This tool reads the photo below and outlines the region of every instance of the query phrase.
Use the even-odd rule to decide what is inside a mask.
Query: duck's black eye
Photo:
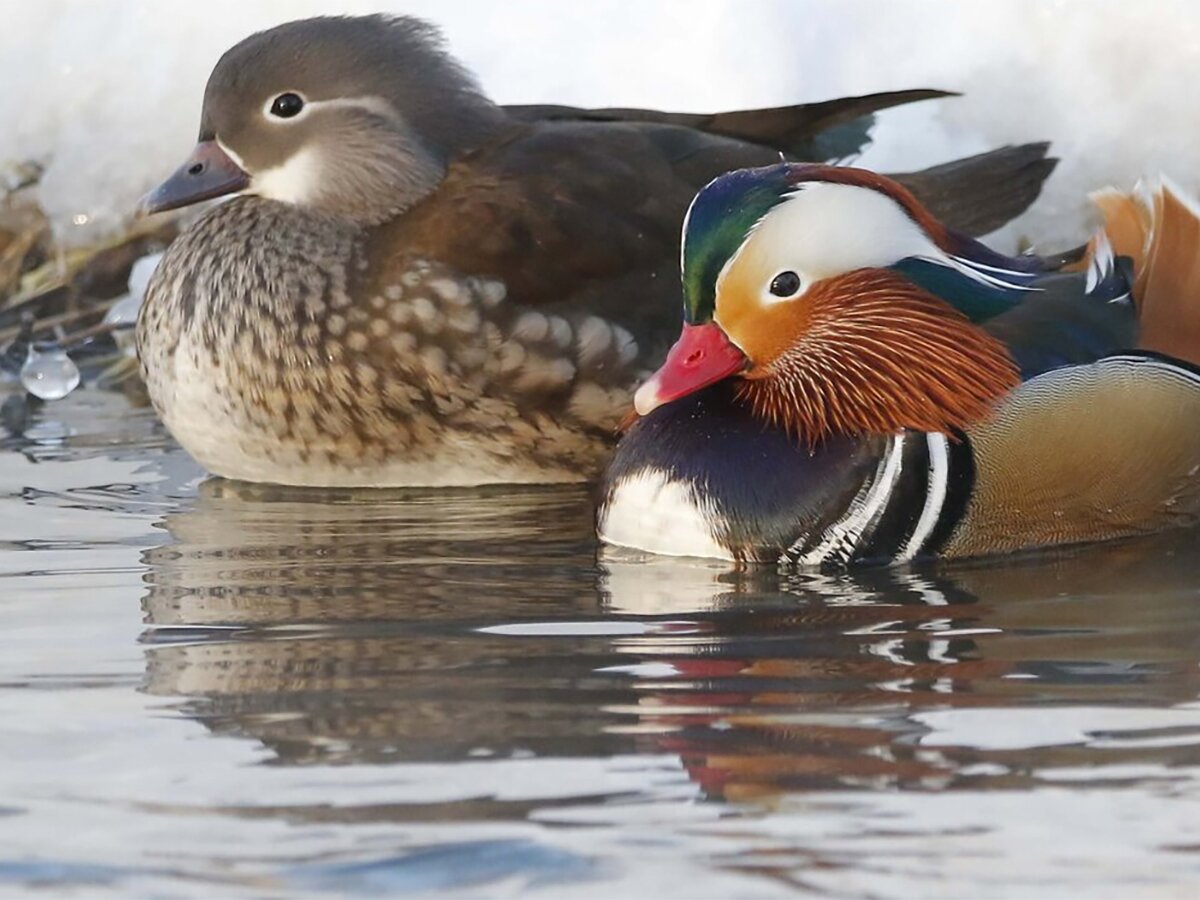
[[[770,293],[778,297],[784,298],[793,296],[799,289],[801,285],[801,280],[797,273],[792,271],[784,271],[775,276],[769,287]]]
[[[295,93],[288,92],[280,95],[275,98],[270,108],[270,113],[274,116],[285,119],[291,118],[299,114],[304,106],[304,99]]]

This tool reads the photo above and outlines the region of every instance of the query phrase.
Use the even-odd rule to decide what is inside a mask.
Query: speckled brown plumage
[[[525,466],[546,480],[575,480],[598,467],[637,373],[638,347],[627,330],[595,316],[523,311],[505,302],[506,287],[498,281],[467,277],[440,263],[407,257],[402,270],[370,270],[365,233],[339,219],[303,212],[274,201],[241,197],[210,212],[173,247],[151,292],[138,338],[149,391],[169,428],[205,466],[217,473],[275,481],[304,481],[314,471],[328,484],[455,481],[462,477],[453,467],[472,465],[519,481]],[[230,248],[228,253],[212,254],[214,240]]]

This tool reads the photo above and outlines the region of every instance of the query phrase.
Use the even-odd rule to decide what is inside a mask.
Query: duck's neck
[[[744,379],[741,394],[761,419],[788,430],[814,445],[835,436],[887,435],[906,430],[953,433],[987,417],[996,404],[1019,384],[1019,372],[1005,346],[949,305],[894,271],[866,268],[820,284],[808,302],[809,320],[803,334],[758,376]]]

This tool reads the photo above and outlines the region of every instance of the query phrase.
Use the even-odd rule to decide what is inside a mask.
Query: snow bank
[[[1140,174],[1166,169],[1191,190],[1200,190],[1197,141],[1200,71],[1200,5],[1186,0],[1133,4],[1123,0],[1004,0],[1000,2],[857,0],[800,3],[795,0],[694,0],[686,5],[603,0],[571,5],[552,0],[500,4],[483,0],[383,2],[348,0],[208,0],[204,3],[44,0],[37,4],[8,4],[0,14],[0,161],[35,158],[48,165],[40,195],[65,241],[88,242],[120,226],[135,199],[185,157],[194,139],[203,84],[223,49],[252,31],[303,15],[388,9],[424,16],[442,25],[452,50],[476,72],[498,102],[554,102],[708,110],[776,104],[903,87],[932,86],[964,91],[967,97],[886,114],[863,162],[883,169],[914,168],[1006,142],[1050,139],[1064,162],[1035,210],[1006,232],[1007,243],[1020,233],[1048,246],[1074,242],[1086,232],[1085,193],[1104,184],[1128,185]]]

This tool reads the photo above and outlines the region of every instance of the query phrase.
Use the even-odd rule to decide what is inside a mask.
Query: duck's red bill
[[[639,415],[645,416],[661,405],[678,399],[744,370],[749,363],[745,354],[733,344],[721,328],[713,323],[695,325],[685,324],[680,337],[669,352],[665,361],[656,373],[636,391],[634,399],[635,409]]]

